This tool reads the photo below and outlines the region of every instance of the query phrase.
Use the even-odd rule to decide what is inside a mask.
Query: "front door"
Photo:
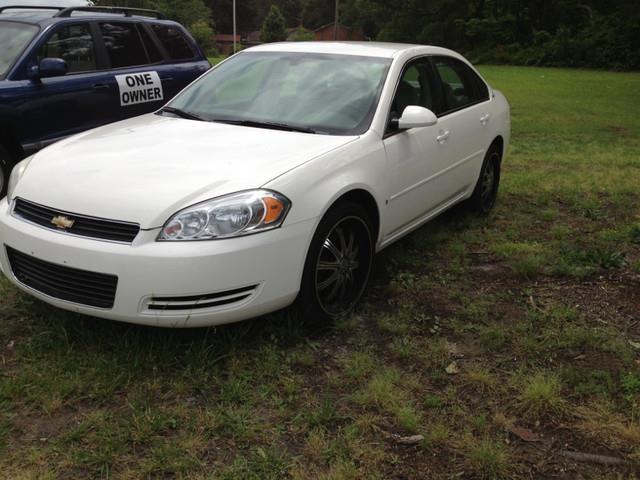
[[[36,66],[42,58],[60,58],[66,61],[68,69],[67,74],[29,82],[24,91],[23,101],[20,110],[30,133],[24,143],[44,143],[88,129],[103,123],[111,101],[110,93],[107,87],[108,75],[99,70],[93,32],[88,22],[62,25],[53,31],[39,48],[31,63]]]
[[[414,128],[401,131],[388,130],[383,141],[390,167],[390,189],[388,199],[388,216],[387,228],[384,234],[387,238],[392,236],[437,207],[451,194],[451,189],[442,178],[453,159],[450,154],[449,141],[441,125],[437,124],[429,127]],[[399,118],[406,107],[410,105],[418,105],[437,112],[439,100],[436,95],[439,91],[436,77],[432,71],[429,59],[425,57],[413,61],[406,66],[397,87],[389,118]]]

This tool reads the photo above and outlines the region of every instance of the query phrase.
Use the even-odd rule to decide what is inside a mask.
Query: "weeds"
[[[523,415],[530,419],[537,419],[553,417],[564,412],[566,408],[566,402],[561,392],[561,383],[557,376],[543,372],[539,372],[531,376],[522,379],[522,390],[518,398],[518,406]]]

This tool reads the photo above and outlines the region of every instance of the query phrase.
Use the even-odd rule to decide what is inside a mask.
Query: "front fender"
[[[387,160],[381,138],[371,130],[354,141],[302,165],[267,183],[264,187],[281,192],[291,200],[292,206],[285,223],[291,224],[311,219],[315,220],[314,231],[323,216],[340,197],[353,190],[364,190],[372,196],[377,206],[381,225],[384,221],[385,189],[386,179],[383,173],[387,168]],[[379,232],[376,244],[380,241]]]

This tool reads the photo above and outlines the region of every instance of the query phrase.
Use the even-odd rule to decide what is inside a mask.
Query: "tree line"
[[[340,23],[349,27],[360,27],[368,38],[375,40],[427,44],[448,47],[466,54],[473,62],[531,65],[586,67],[619,70],[640,70],[640,0],[339,0]],[[244,35],[263,28],[268,15],[274,6],[269,23],[272,34],[274,14],[277,18],[276,30],[280,28],[280,16],[287,28],[302,28],[311,30],[334,21],[335,0],[236,0],[238,31]],[[124,0],[127,5],[157,8],[194,30],[199,41],[213,29],[221,33],[232,33],[232,0]],[[279,39],[276,31],[276,36],[270,35],[268,40]]]

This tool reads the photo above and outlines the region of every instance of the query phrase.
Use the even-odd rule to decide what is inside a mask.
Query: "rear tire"
[[[374,251],[374,244],[371,221],[367,212],[362,206],[349,202],[341,202],[332,207],[325,215],[318,226],[313,238],[307,255],[300,292],[294,306],[294,311],[303,318],[314,321],[329,320],[348,314],[353,310],[366,288],[370,275]]]
[[[0,199],[4,198],[7,192],[7,187],[11,170],[14,164],[13,158],[11,154],[4,147],[0,145]]]
[[[502,153],[499,145],[493,144],[486,153],[480,174],[473,193],[468,202],[469,207],[473,210],[482,214],[488,214],[493,208],[496,202],[500,179],[501,171],[501,161]]]

